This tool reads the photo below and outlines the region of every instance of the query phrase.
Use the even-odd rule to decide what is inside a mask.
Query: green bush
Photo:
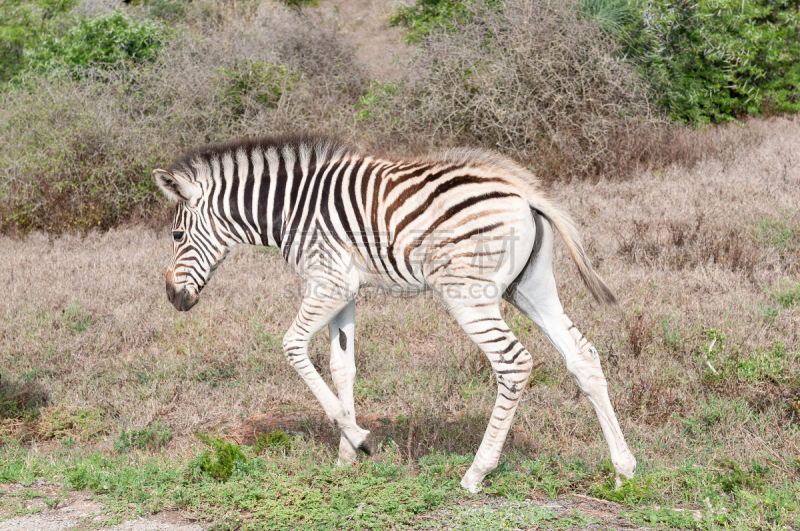
[[[729,121],[738,117],[777,111],[800,112],[800,0],[637,0],[638,21],[630,25],[623,39],[627,55],[637,63],[652,85],[659,102],[673,120],[696,123]]]
[[[119,9],[108,14],[89,19],[81,19],[63,35],[53,34],[46,35],[36,47],[25,53],[24,72],[39,73],[56,73],[66,71],[79,75],[88,68],[96,66],[105,67],[127,62],[141,62],[153,60],[166,41],[166,31],[161,25],[149,22],[138,22]]]
[[[191,475],[196,478],[203,475],[224,483],[230,478],[237,466],[247,463],[247,458],[239,447],[234,443],[226,442],[218,438],[212,437],[205,434],[198,434],[198,438],[206,444],[211,447],[211,451],[203,451],[191,462],[189,467]]]
[[[68,13],[76,5],[76,0],[3,0],[0,4],[0,84],[12,78],[19,70],[23,68],[25,51],[39,42],[45,35],[54,34],[62,34],[69,20]]]

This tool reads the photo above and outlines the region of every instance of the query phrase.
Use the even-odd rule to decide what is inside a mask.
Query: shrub
[[[410,145],[422,138],[472,143],[504,150],[534,165],[542,176],[552,178],[558,175],[594,176],[604,171],[636,165],[627,163],[646,149],[645,144],[655,122],[650,119],[645,87],[631,68],[616,58],[617,45],[597,24],[581,17],[576,6],[569,3],[553,3],[542,0],[510,0],[490,9],[482,5],[466,5],[463,19],[455,18],[451,31],[426,35],[397,95],[379,98],[380,108],[369,109],[370,116],[384,116],[384,127],[393,134],[403,134]]]
[[[228,104],[232,106],[235,114],[242,115],[245,111],[245,99],[250,98],[256,103],[268,107],[275,107],[285,93],[290,93],[295,89],[300,76],[297,72],[288,71],[285,65],[277,65],[263,61],[235,60],[232,69],[220,68],[222,92]]]
[[[78,77],[30,73],[29,86],[38,86],[34,92],[21,87],[8,87],[0,95],[0,231],[13,232],[107,229],[129,219],[164,220],[166,202],[158,195],[149,172],[187,147],[249,135],[287,132],[313,128],[320,132],[341,131],[340,112],[350,119],[364,80],[355,64],[352,48],[342,42],[332,22],[317,14],[277,7],[260,15],[247,28],[223,26],[201,33],[199,28],[186,26],[171,39],[152,61],[124,60],[111,66],[90,66]]]
[[[93,66],[109,66],[130,61],[137,62],[153,60],[158,52],[163,47],[166,37],[165,29],[158,24],[136,21],[120,10],[116,10],[111,13],[88,19],[82,19],[62,36],[55,34],[46,35],[38,44],[25,55],[25,70],[29,72],[46,73],[50,74],[65,71],[78,75]]]
[[[679,0],[667,2],[660,0],[639,0],[636,6],[639,13],[638,22],[632,24],[625,38],[627,52],[639,65],[652,84],[659,102],[672,119],[685,122],[717,122],[730,120],[744,115],[778,111],[797,112],[800,108],[800,0],[756,0],[745,2],[737,0]]]
[[[25,50],[36,45],[45,35],[62,34],[69,19],[68,14],[75,5],[77,0],[3,0],[0,4],[0,84],[10,79],[23,67]]]
[[[190,464],[190,472],[196,477],[199,475],[204,475],[221,482],[227,481],[233,473],[238,464],[243,464],[247,462],[247,458],[242,451],[236,444],[223,441],[220,439],[203,434],[197,436],[207,445],[211,447],[211,452],[205,450],[195,458]]]

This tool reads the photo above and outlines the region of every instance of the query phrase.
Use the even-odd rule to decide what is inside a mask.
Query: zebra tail
[[[602,304],[612,305],[617,303],[617,299],[611,290],[594,270],[583,246],[581,237],[570,215],[544,197],[534,197],[530,202],[531,207],[539,212],[551,221],[564,240],[578,269],[580,275],[584,283],[595,299]]]

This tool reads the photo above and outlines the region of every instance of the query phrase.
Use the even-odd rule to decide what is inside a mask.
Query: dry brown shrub
[[[387,126],[413,144],[421,137],[433,142],[467,142],[500,149],[535,165],[540,175],[548,179],[627,173],[629,168],[649,159],[668,132],[659,128],[660,120],[652,115],[643,85],[631,67],[615,57],[616,45],[595,23],[582,19],[572,3],[554,3],[537,0],[509,0],[496,10],[473,5],[469,22],[456,26],[453,31],[430,36],[409,66],[406,78],[395,96],[388,99]]]

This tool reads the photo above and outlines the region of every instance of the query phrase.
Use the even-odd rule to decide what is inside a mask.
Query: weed
[[[108,427],[103,411],[96,409],[72,409],[62,406],[57,406],[42,411],[37,428],[39,435],[45,438],[52,438],[59,439],[67,437],[73,437],[83,441],[106,432]]]
[[[253,452],[259,454],[267,450],[272,450],[285,453],[290,453],[292,446],[292,437],[280,430],[276,430],[268,433],[261,433],[256,437],[256,441],[253,447]]]
[[[625,327],[628,334],[628,343],[634,358],[638,358],[646,347],[651,343],[652,337],[653,323],[649,316],[642,310],[637,308],[632,313],[625,321]]]
[[[221,482],[226,482],[238,467],[247,463],[247,458],[238,445],[204,434],[198,434],[198,438],[207,445],[211,447],[211,451],[203,451],[191,461],[188,468],[191,476],[195,479],[201,476],[206,476]]]
[[[738,377],[750,382],[755,382],[769,380],[777,382],[784,378],[784,372],[789,360],[789,355],[787,352],[785,344],[779,341],[775,341],[771,349],[763,349],[757,346],[755,354],[748,358],[740,358],[737,364]]]
[[[627,27],[636,20],[636,12],[631,3],[627,0],[581,0],[579,3],[579,10],[582,16],[588,19],[594,20],[608,33],[616,37],[620,37],[624,38],[624,33]]]
[[[615,477],[610,477],[603,483],[594,485],[590,490],[593,496],[611,501],[633,505],[637,505],[651,498],[652,496],[651,483],[649,479],[638,476],[631,479],[624,481],[621,486],[617,487]]]
[[[310,7],[318,7],[318,0],[279,0],[288,6],[293,8]]]
[[[787,251],[796,249],[800,243],[800,237],[797,230],[791,220],[796,212],[790,210],[780,211],[780,216],[766,216],[757,221],[754,225],[755,234],[757,239],[763,244],[768,245],[776,249],[780,256],[783,258]]]
[[[133,430],[129,432],[123,428],[114,444],[116,450],[119,452],[129,451],[131,449],[140,449],[159,450],[167,446],[173,438],[173,430],[162,425],[160,421],[156,420],[151,425],[140,430]]]
[[[766,321],[771,325],[774,325],[775,320],[781,310],[778,308],[768,306],[764,306],[763,303],[759,303],[759,308]]]
[[[681,351],[683,348],[683,340],[677,323],[673,323],[673,316],[669,317],[664,316],[662,319],[661,325],[665,344],[674,351]]]
[[[398,6],[388,19],[391,26],[402,26],[407,28],[405,39],[407,43],[419,43],[428,35],[437,31],[448,30],[452,31],[456,22],[464,22],[468,17],[467,3],[463,0],[420,0],[413,6]]]
[[[781,286],[773,291],[771,295],[782,308],[789,308],[797,305],[800,301],[800,282],[790,283],[784,279],[782,279]]]
[[[31,419],[36,418],[39,414],[39,408],[47,404],[50,398],[49,393],[36,383],[28,381],[23,383],[15,382],[4,377],[0,373],[0,420],[5,419]]]

